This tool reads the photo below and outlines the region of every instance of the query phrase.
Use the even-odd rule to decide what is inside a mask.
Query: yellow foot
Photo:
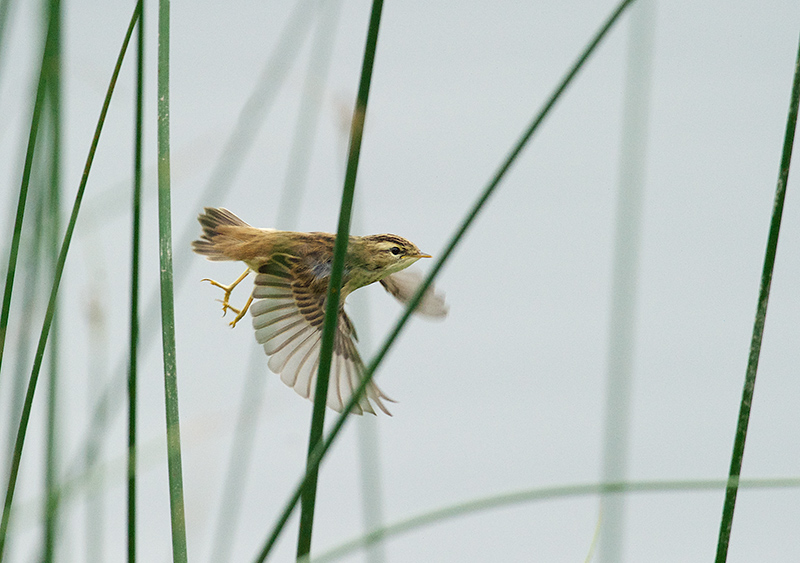
[[[252,301],[252,295],[244,307],[241,311],[228,303],[233,289],[249,274],[250,270],[249,267],[239,278],[229,285],[224,285],[214,280],[206,278],[200,281],[206,281],[224,291],[224,295],[222,300],[218,300],[222,303],[223,313],[223,317],[230,310],[234,311],[237,315],[233,322],[229,323],[233,326],[243,317]]]
[[[238,314],[229,324],[233,329],[239,321],[244,317],[250,306],[253,300],[252,293],[244,306],[241,311],[232,307],[229,305],[226,307]]]

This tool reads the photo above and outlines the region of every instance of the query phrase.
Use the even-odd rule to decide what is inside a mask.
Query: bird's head
[[[404,238],[391,234],[380,234],[360,237],[354,248],[357,259],[361,262],[366,270],[380,275],[379,279],[406,268],[421,258],[429,258],[430,255],[422,253],[416,245]]]

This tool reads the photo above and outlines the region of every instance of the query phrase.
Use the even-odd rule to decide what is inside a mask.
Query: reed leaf
[[[789,173],[800,99],[800,46],[799,44],[788,114],[778,180],[774,200],[768,239],[759,290],[758,300],[743,391],[737,423],[735,438],[729,473],[729,480],[726,491],[715,559],[716,563],[723,563],[727,558],[736,500],[753,397],[773,272]]]
[[[42,51],[41,62],[35,101],[33,108],[25,159],[15,218],[14,229],[11,240],[2,307],[0,311],[0,374],[4,353],[4,349],[10,312],[10,308],[23,223],[37,137],[45,99],[47,75],[51,69],[47,63],[55,41],[54,18],[51,13],[48,17],[47,32]],[[2,557],[2,551],[3,531],[0,525],[0,557]]]
[[[128,402],[127,487],[127,563],[134,563],[136,559],[136,477],[137,457],[136,453],[137,435],[137,375],[139,332],[139,284],[141,212],[141,192],[143,161],[143,108],[144,86],[144,11],[143,2],[139,0],[135,9],[138,13],[137,40],[136,95],[134,125],[135,138],[133,175],[131,253],[131,277],[128,386]]]
[[[581,485],[577,484],[517,491],[475,499],[444,507],[408,518],[369,533],[342,544],[312,559],[313,563],[322,563],[338,559],[357,550],[366,548],[388,537],[394,537],[420,528],[437,524],[450,519],[513,506],[519,504],[599,495],[645,493],[693,492],[716,491],[727,486],[728,480],[632,481],[606,482]],[[739,486],[753,490],[760,489],[795,489],[800,487],[800,478],[775,478],[773,479],[752,479],[739,481]]]
[[[359,87],[351,128],[350,145],[337,233],[327,296],[314,405],[309,440],[307,474],[303,491],[297,554],[298,558],[308,555],[310,550],[319,463],[314,463],[314,452],[319,447],[322,437],[329,379],[334,342],[339,316],[339,306],[345,257],[347,249],[358,165],[363,132],[383,4],[382,0],[373,0]],[[351,402],[341,415],[346,416],[355,403]]]
[[[58,259],[58,247],[61,223],[60,212],[61,118],[60,114],[61,104],[61,0],[51,0],[49,8],[54,25],[54,38],[47,62],[50,69],[47,82],[48,128],[50,134],[49,161],[47,165],[49,169],[48,225],[49,251],[52,268],[55,273]],[[51,563],[54,559],[58,519],[59,495],[58,470],[59,465],[58,444],[58,375],[59,327],[57,309],[58,302],[55,300],[50,334],[49,361],[47,391],[45,483],[43,563]]]
[[[169,124],[169,80],[170,0],[159,0],[158,41],[158,125],[157,129],[158,143],[158,192],[161,308],[166,420],[166,431],[173,561],[177,563],[186,563],[187,557],[179,416],[175,338],[171,211]]]

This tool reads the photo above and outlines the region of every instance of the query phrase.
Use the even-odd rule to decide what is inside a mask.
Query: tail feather
[[[229,260],[233,259],[224,252],[224,247],[218,243],[225,238],[225,233],[220,229],[226,227],[249,227],[250,225],[228,210],[223,208],[205,208],[203,214],[198,215],[198,220],[202,228],[202,233],[200,239],[192,242],[192,247],[195,252],[206,257],[210,260]]]

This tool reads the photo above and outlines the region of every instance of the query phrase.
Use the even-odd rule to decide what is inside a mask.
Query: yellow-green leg
[[[200,281],[206,281],[224,291],[224,297],[221,301],[223,309],[223,317],[229,309],[237,313],[237,317],[230,323],[232,327],[242,318],[248,309],[253,299],[251,295],[244,308],[240,311],[239,309],[232,307],[229,303],[230,296],[234,288],[247,277],[251,270],[248,267],[234,282],[226,286],[214,280],[206,278]]]
[[[233,329],[239,321],[244,317],[250,306],[253,300],[252,292],[249,298],[244,307],[240,311],[228,305],[228,308],[237,313],[237,315],[234,320],[229,323]]]

